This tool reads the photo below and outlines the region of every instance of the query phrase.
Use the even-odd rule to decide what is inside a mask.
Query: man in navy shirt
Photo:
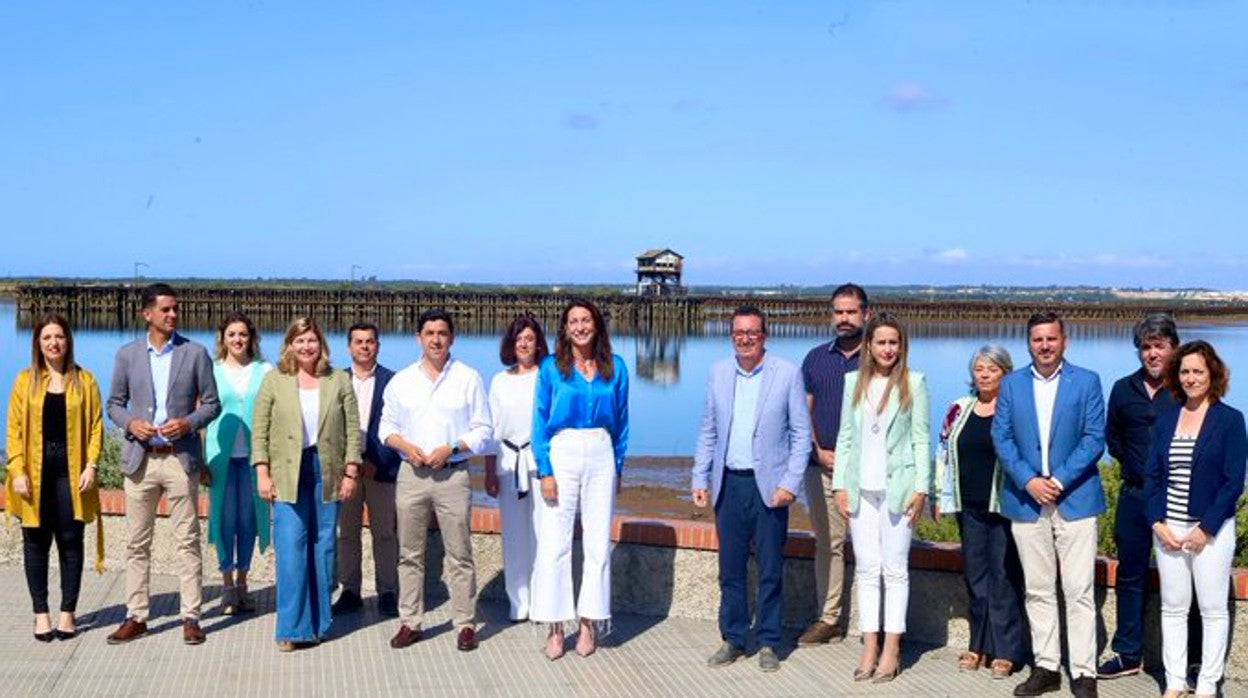
[[[1144,473],[1153,443],[1152,428],[1158,414],[1176,403],[1173,396],[1163,385],[1164,372],[1180,342],[1175,322],[1167,315],[1158,313],[1149,315],[1136,325],[1133,339],[1141,365],[1139,369],[1117,381],[1111,391],[1107,411],[1106,441],[1109,453],[1120,464],[1122,481],[1115,521],[1115,537],[1118,553],[1116,630],[1111,645],[1112,654],[1097,667],[1098,678],[1106,679],[1135,674],[1141,670],[1144,638],[1143,621],[1152,539],[1152,530],[1145,512]]]
[[[840,426],[845,374],[857,370],[864,326],[870,315],[866,291],[856,284],[846,283],[835,289],[832,295],[833,324],[837,338],[812,348],[803,362],[802,371],[811,417],[813,446],[804,482],[810,516],[816,540],[816,593],[821,615],[798,637],[798,644],[804,646],[823,644],[845,637],[841,619],[844,570],[843,549],[847,531],[847,521],[832,501],[832,477],[836,461],[835,445]]]

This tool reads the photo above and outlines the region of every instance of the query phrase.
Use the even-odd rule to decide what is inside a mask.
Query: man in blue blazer
[[[775,649],[780,644],[783,613],[783,552],[788,530],[788,508],[800,493],[811,446],[811,431],[804,385],[798,366],[786,360],[765,355],[766,325],[762,312],[754,306],[743,306],[734,311],[731,334],[736,357],[719,362],[712,368],[704,413],[700,425],[692,475],[692,498],[697,507],[714,506],[720,551],[719,570],[721,593],[719,623],[723,644],[707,661],[710,667],[727,666],[744,655],[751,622],[747,594],[747,567],[752,541],[755,545],[759,579],[757,614],[758,663],[764,672],[780,669]]]
[[[364,507],[368,507],[378,611],[382,616],[398,617],[398,545],[396,521],[395,485],[401,460],[399,454],[382,443],[378,436],[384,391],[395,372],[378,363],[379,331],[374,323],[362,322],[351,326],[348,331],[348,350],[353,364],[346,370],[351,376],[360,411],[364,463],[359,476],[359,495],[342,502],[339,514],[337,576],[343,590],[331,608],[335,615],[344,615],[361,609],[362,561],[361,533]]]
[[[1012,530],[1024,571],[1027,613],[1030,624],[1035,661],[1030,677],[1014,689],[1014,696],[1035,696],[1060,689],[1060,631],[1056,588],[1059,566],[1065,607],[1072,691],[1077,698],[1096,697],[1096,613],[1093,590],[1098,515],[1107,508],[1097,466],[1105,446],[1105,407],[1098,374],[1063,361],[1067,338],[1064,322],[1055,312],[1033,314],[1027,325],[1031,365],[1008,375],[1002,382],[991,433],[998,457],[1007,475],[1000,498],[1001,513],[1012,521]]]

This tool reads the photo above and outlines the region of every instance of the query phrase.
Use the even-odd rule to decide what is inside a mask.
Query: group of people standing
[[[181,635],[189,646],[204,643],[199,488],[209,488],[209,540],[216,548],[222,581],[221,614],[230,615],[256,609],[247,584],[255,548],[274,547],[276,566],[276,643],[282,652],[315,645],[329,637],[333,617],[361,609],[361,523],[367,506],[380,614],[400,619],[390,647],[401,649],[422,639],[425,551],[430,515],[436,513],[448,561],[452,612],[458,650],[477,648],[477,587],[471,543],[471,490],[466,462],[474,454],[487,454],[486,489],[501,500],[511,619],[538,623],[547,634],[544,653],[555,660],[565,652],[565,632],[577,629],[576,652],[590,656],[611,624],[609,538],[618,478],[628,444],[628,375],[623,359],[613,353],[604,318],[592,301],[571,301],[563,311],[552,356],[541,326],[530,314],[516,318],[502,340],[499,358],[507,368],[494,377],[488,395],[479,372],[453,357],[454,319],[444,310],[425,311],[415,323],[422,356],[396,373],[378,364],[378,327],[357,323],[348,330],[349,369],[333,370],[326,336],[315,320],[301,316],[288,325],[275,366],[264,361],[255,324],[243,313],[231,313],[218,328],[215,361],[204,347],[178,333],[178,294],[166,284],[152,284],[140,294],[146,334],[118,350],[106,401],[92,374],[74,361],[72,332],[65,318],[50,314],[34,322],[31,363],[16,380],[8,410],[7,508],[23,525],[25,567],[35,615],[34,638],[44,642],[77,636],[75,613],[82,574],[85,523],[97,522],[97,569],[103,570],[103,534],[96,481],[103,440],[103,413],[125,433],[121,467],[126,501],[126,619],[107,639],[110,644],[124,644],[148,634],[151,555],[158,501],[166,499],[179,562]],[[48,557],[54,541],[61,561],[62,611],[54,624],[48,608]],[[586,558],[578,597],[573,590],[571,547],[578,512]]]
[[[745,657],[751,620],[745,569],[752,550],[758,560],[758,597],[753,621],[761,670],[778,670],[784,555],[789,506],[805,490],[816,540],[815,578],[820,616],[797,638],[800,647],[843,639],[844,542],[852,539],[862,650],[853,680],[886,683],[898,674],[909,599],[908,561],[913,529],[931,500],[934,516],[956,515],[962,542],[970,621],[970,646],[957,661],[962,671],[988,670],[1002,680],[1030,663],[1032,672],[1012,692],[1017,696],[1036,696],[1061,689],[1061,635],[1064,621],[1072,692],[1079,698],[1097,695],[1097,681],[1141,671],[1144,610],[1151,547],[1160,575],[1166,698],[1182,695],[1213,696],[1224,672],[1229,627],[1228,588],[1235,543],[1235,504],[1243,491],[1248,445],[1242,413],[1224,403],[1230,373],[1212,346],[1202,340],[1181,344],[1172,318],[1152,314],[1135,327],[1134,341],[1142,367],[1114,384],[1107,412],[1099,376],[1066,360],[1067,327],[1058,313],[1037,313],[1026,323],[1030,365],[1017,371],[1006,348],[983,346],[969,360],[970,392],[944,411],[934,461],[931,457],[928,394],[923,374],[910,369],[906,329],[891,313],[871,311],[864,288],[846,283],[831,294],[835,339],[811,349],[801,367],[765,353],[766,319],[755,306],[736,310],[730,333],[735,355],[712,368],[692,472],[693,504],[714,507],[720,544],[720,647],[707,661],[714,668]],[[1098,465],[1107,444],[1124,477],[1114,531],[1119,549],[1117,628],[1110,655],[1097,666],[1094,579],[1099,517],[1107,508]],[[1189,621],[1193,585],[1200,617],[1199,662],[1188,671]],[[1059,585],[1065,619],[1059,617]]]
[[[97,570],[104,560],[96,482],[105,413],[124,433],[127,617],[107,641],[122,644],[147,634],[151,548],[158,501],[166,498],[180,562],[182,634],[186,644],[204,643],[198,490],[210,488],[209,539],[217,549],[224,615],[255,610],[246,580],[256,546],[277,552],[276,642],[284,652],[324,641],[335,617],[361,608],[361,527],[367,506],[380,614],[399,618],[391,648],[404,648],[422,639],[426,542],[430,515],[436,514],[445,549],[457,648],[476,649],[477,584],[472,549],[469,456],[485,455],[485,492],[499,500],[509,618],[539,625],[550,660],[563,656],[572,630],[579,655],[593,654],[611,619],[610,529],[629,433],[627,368],[612,348],[603,314],[587,299],[566,304],[551,353],[541,323],[527,313],[513,320],[500,342],[501,371],[486,386],[479,372],[453,357],[454,317],[442,310],[425,311],[415,323],[421,359],[396,373],[379,364],[378,327],[362,322],[348,329],[349,369],[334,370],[321,326],[304,316],[288,326],[275,367],[264,361],[255,324],[240,312],[220,324],[215,355],[177,332],[178,302],[173,288],[156,283],[141,292],[146,334],[119,349],[106,402],[92,374],[75,363],[72,333],[65,319],[52,314],[35,322],[30,365],[16,380],[8,411],[8,509],[23,522],[25,568],[40,642],[73,637],[87,522],[97,521]],[[969,361],[971,391],[945,410],[933,459],[925,375],[910,367],[908,332],[896,316],[871,310],[864,288],[846,283],[831,294],[835,338],[810,350],[801,366],[766,353],[767,320],[758,308],[742,305],[731,318],[733,356],[712,366],[692,470],[692,503],[715,509],[720,548],[720,646],[707,663],[725,666],[745,656],[752,626],[765,672],[780,668],[784,554],[789,507],[805,493],[816,539],[815,577],[820,615],[797,639],[805,647],[843,638],[844,542],[852,538],[862,651],[853,679],[884,684],[898,675],[909,600],[908,560],[914,526],[925,511],[956,516],[963,544],[972,637],[958,667],[1004,679],[1029,663],[1032,672],[1013,694],[1032,697],[1060,688],[1059,574],[1073,694],[1096,696],[1096,680],[1138,672],[1142,661],[1142,617],[1151,547],[1161,580],[1166,697],[1188,690],[1188,618],[1194,588],[1202,630],[1195,694],[1212,696],[1223,673],[1228,631],[1227,590],[1248,446],[1242,414],[1224,403],[1230,371],[1204,340],[1182,344],[1170,317],[1150,314],[1134,331],[1141,368],[1113,385],[1107,412],[1098,375],[1066,361],[1067,326],[1057,313],[1037,313],[1026,325],[1031,365],[1017,370],[1004,347],[985,345]],[[1118,623],[1110,657],[1096,666],[1094,580],[1098,516],[1107,508],[1098,466],[1107,444],[1124,477],[1114,529],[1119,548]],[[61,565],[62,613],[51,621],[47,588],[50,547],[55,541]],[[579,516],[585,555],[578,596],[572,580],[572,536]],[[758,561],[758,598],[751,618],[746,566],[752,553]]]

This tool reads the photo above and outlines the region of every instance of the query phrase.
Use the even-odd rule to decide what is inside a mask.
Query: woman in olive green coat
[[[277,369],[264,376],[253,415],[252,454],[260,497],[274,503],[274,545],[277,567],[276,639],[282,652],[318,642],[327,637],[332,619],[330,599],[334,570],[338,501],[354,496],[360,461],[360,436],[357,403],[348,373],[332,371],[324,335],[314,319],[300,318],[291,323],[285,336]]]

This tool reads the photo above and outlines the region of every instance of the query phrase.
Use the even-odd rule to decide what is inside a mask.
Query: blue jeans
[[[783,618],[783,590],[784,548],[787,538],[789,513],[787,508],[772,509],[765,505],[753,474],[738,474],[725,470],[719,501],[716,506],[716,526],[720,542],[719,577],[721,592],[719,623],[722,639],[744,650],[751,622],[747,591],[747,566],[753,542],[759,575],[756,634],[759,646],[779,647],[781,643],[781,625]]]
[[[257,537],[257,531],[252,470],[247,458],[237,458],[231,457],[227,469],[222,504],[222,517],[220,522],[221,544],[217,549],[220,572],[249,571]]]
[[[300,467],[296,503],[278,502],[274,503],[274,545],[277,569],[276,590],[276,641],[310,642],[327,636],[332,620],[330,600],[335,566],[336,542],[335,528],[338,515],[338,501],[324,503],[320,462],[316,448],[304,449]]]

